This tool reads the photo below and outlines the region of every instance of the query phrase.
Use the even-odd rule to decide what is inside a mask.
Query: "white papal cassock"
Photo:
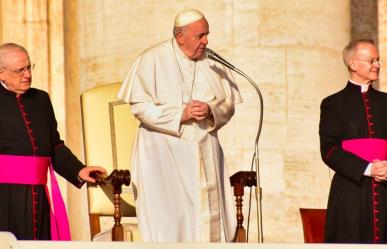
[[[222,65],[206,58],[196,62],[187,58],[177,45],[176,40],[172,39],[155,46],[142,53],[133,64],[118,94],[118,98],[130,103],[132,112],[141,122],[133,153],[133,163],[132,182],[136,190],[136,205],[141,235],[144,241],[220,241],[222,230],[227,241],[233,238],[236,226],[235,208],[229,179],[222,152],[217,136],[217,130],[227,123],[234,114],[234,104],[242,102],[231,72]],[[179,124],[185,104],[191,99],[199,100],[209,104],[213,114],[213,121],[207,120]]]

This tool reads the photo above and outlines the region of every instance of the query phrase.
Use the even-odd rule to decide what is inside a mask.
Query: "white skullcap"
[[[182,10],[175,18],[174,23],[174,27],[181,27],[196,21],[201,19],[205,17],[204,16],[200,11],[192,9],[184,9],[186,10]]]

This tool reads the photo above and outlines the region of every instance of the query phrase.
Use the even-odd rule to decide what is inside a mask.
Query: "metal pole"
[[[254,159],[256,170],[256,176],[257,184],[256,188],[257,210],[257,219],[258,239],[258,243],[263,243],[263,235],[262,212],[262,190],[260,182],[259,154],[258,145],[258,144],[261,131],[262,127],[263,117],[263,98],[261,93],[258,87],[252,79],[240,70],[236,68],[233,70],[241,75],[248,80],[250,84],[254,87],[259,97],[260,107],[260,113],[258,129],[256,136],[255,143],[255,161]]]
[[[240,70],[227,61],[222,57],[212,50],[207,47],[207,56],[212,59],[226,66],[232,70],[236,72],[248,80],[250,84],[254,87],[259,97],[260,109],[260,114],[259,119],[258,128],[255,141],[255,151],[254,155],[255,157],[256,177],[257,184],[256,187],[257,211],[257,217],[258,239],[258,243],[263,243],[263,239],[262,216],[262,206],[261,202],[262,198],[262,189],[260,183],[259,153],[258,146],[259,138],[261,133],[263,120],[263,98],[261,92],[256,84],[250,77]]]

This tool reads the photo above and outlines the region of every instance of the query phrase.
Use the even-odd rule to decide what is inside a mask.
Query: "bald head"
[[[0,67],[8,66],[7,65],[8,61],[7,60],[7,56],[9,53],[16,52],[23,52],[27,54],[28,56],[28,53],[26,49],[22,46],[15,43],[5,43],[1,45],[0,46]]]
[[[375,44],[373,40],[369,39],[356,39],[358,40],[354,40],[350,41],[344,49],[343,52],[343,59],[345,64],[349,69],[350,67],[349,62],[350,64],[351,59],[353,59],[357,52],[359,45],[363,44],[369,44],[373,46],[375,46]]]
[[[1,45],[0,46],[0,81],[5,85],[6,89],[12,92],[16,93],[17,96],[26,92],[30,88],[32,80],[32,75],[31,71],[33,67],[30,62],[28,54],[25,48],[17,44],[13,43],[6,43]]]

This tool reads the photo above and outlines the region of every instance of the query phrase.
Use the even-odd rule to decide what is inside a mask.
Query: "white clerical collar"
[[[5,84],[1,81],[0,80],[1,85],[6,89],[9,90]]]
[[[350,79],[349,82],[351,82],[353,84],[357,85],[361,87],[361,92],[367,92],[369,88],[369,87],[371,84],[371,82],[367,84],[358,83]]]

